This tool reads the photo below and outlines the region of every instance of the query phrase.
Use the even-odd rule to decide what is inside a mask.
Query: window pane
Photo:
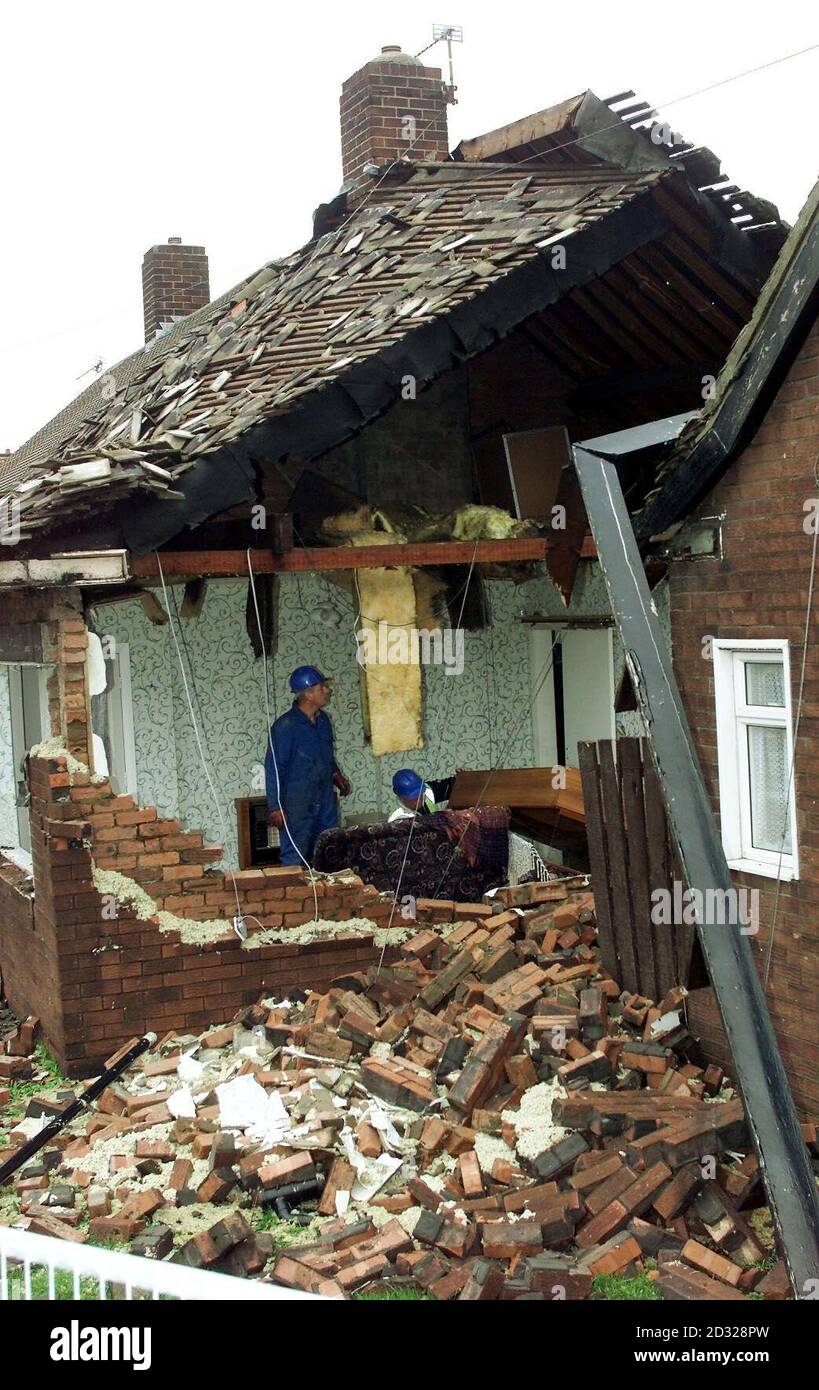
[[[784,707],[785,702],[783,662],[766,662],[746,661],[745,666],[746,698],[748,705]]]
[[[747,730],[750,777],[752,841],[753,847],[775,852],[791,853],[791,832],[789,812],[786,818],[789,771],[785,728],[749,725]]]

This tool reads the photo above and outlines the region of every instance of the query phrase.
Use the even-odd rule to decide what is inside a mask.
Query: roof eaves
[[[789,360],[804,334],[806,320],[814,316],[819,285],[819,185],[817,181],[761,292],[752,316],[738,336],[716,382],[714,394],[683,431],[658,480],[658,485],[634,519],[638,539],[645,544],[685,517],[716,482],[739,450],[745,446],[781,381],[784,360]]]

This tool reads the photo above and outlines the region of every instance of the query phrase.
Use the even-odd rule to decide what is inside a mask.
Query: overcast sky
[[[45,1],[0,19],[5,132],[2,168],[0,390],[0,449],[17,447],[93,378],[84,374],[100,358],[108,368],[142,342],[140,262],[146,248],[173,235],[208,248],[212,296],[308,239],[313,208],[336,193],[341,181],[337,99],[342,81],[388,43],[416,53],[431,41],[433,22],[461,24],[465,43],[454,48],[458,104],[450,109],[451,145],[591,88],[600,98],[631,88],[652,102],[687,139],[709,145],[737,184],[773,201],[792,222],[817,176],[816,93],[819,86],[819,21],[804,0],[717,0],[622,6],[607,0],[578,0],[571,5],[445,0],[449,9],[381,0],[287,6],[256,0],[119,0],[118,4]],[[814,51],[683,101],[679,97],[813,45]],[[437,45],[424,61],[445,64],[445,45]]]

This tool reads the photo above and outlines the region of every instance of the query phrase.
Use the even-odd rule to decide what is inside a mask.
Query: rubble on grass
[[[340,975],[325,994],[292,989],[283,999],[266,998],[198,1037],[167,1035],[18,1173],[0,1205],[0,1220],[73,1240],[118,1241],[137,1253],[342,1298],[399,1279],[440,1300],[588,1299],[599,1275],[646,1276],[664,1299],[789,1298],[783,1263],[772,1250],[771,1224],[740,1101],[719,1067],[704,1063],[685,1024],[684,989],[653,1002],[623,992],[604,970],[597,949],[593,898],[582,883],[566,880],[539,902],[537,884],[519,887],[514,909],[497,899],[471,905],[419,900],[416,920],[392,963]],[[0,1085],[0,1162],[74,1094],[60,1081],[57,1095],[15,1095],[15,1085],[35,1072],[24,1052],[37,1031],[30,1020],[7,1043]],[[815,1124],[803,1130],[815,1159],[819,1152]]]

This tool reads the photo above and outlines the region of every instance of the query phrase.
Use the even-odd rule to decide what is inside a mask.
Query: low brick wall
[[[371,938],[351,936],[307,944],[273,943],[258,947],[240,941],[232,927],[237,891],[242,912],[254,916],[249,939],[265,928],[294,928],[315,917],[313,891],[301,869],[283,868],[244,871],[232,877],[209,866],[220,850],[203,844],[201,833],[184,831],[176,821],[160,821],[154,808],[136,806],[131,798],[114,796],[108,783],[95,784],[87,773],[68,773],[65,758],[29,758],[34,902],[14,886],[10,864],[0,874],[0,966],[8,999],[18,1013],[38,1015],[46,1041],[69,1076],[89,1075],[129,1037],[148,1031],[198,1032],[227,1018],[263,993],[283,994],[290,987],[326,988],[337,974],[364,968],[380,955]],[[158,907],[193,922],[224,918],[225,938],[203,944],[183,939],[184,931],[162,929],[157,918],[140,920],[132,908],[98,891],[91,874],[94,862],[101,869],[115,869],[138,883]],[[382,922],[388,919],[392,904],[351,873],[316,882],[320,917],[341,921],[360,915]]]

